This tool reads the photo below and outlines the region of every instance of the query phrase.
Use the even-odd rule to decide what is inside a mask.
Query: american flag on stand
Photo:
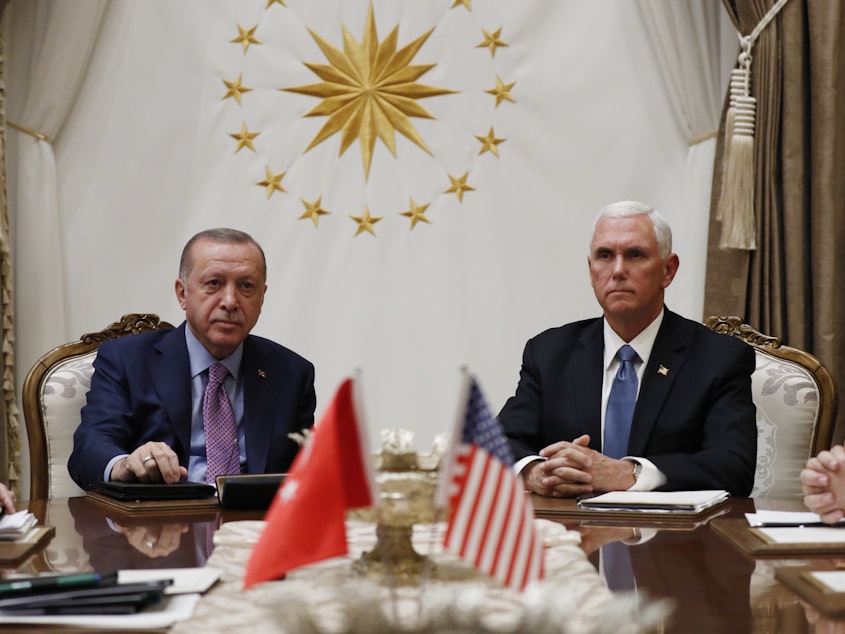
[[[533,509],[525,494],[521,479],[512,472],[513,456],[499,421],[492,416],[475,378],[467,374],[461,410],[451,441],[437,498],[438,505],[451,507],[451,514],[444,542],[446,551],[456,555],[503,584],[517,590],[522,590],[531,582],[543,577],[543,544],[535,533]]]

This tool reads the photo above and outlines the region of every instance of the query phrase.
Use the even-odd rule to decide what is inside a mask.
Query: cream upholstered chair
[[[757,408],[756,416],[758,435],[757,464],[752,497],[768,497],[782,499],[801,499],[802,495],[799,474],[808,459],[831,445],[838,404],[837,394],[831,373],[816,357],[804,351],[782,345],[780,339],[762,334],[736,317],[720,317],[710,316],[705,323],[712,330],[742,339],[756,350],[756,368],[752,376],[752,396]]]
[[[73,434],[80,421],[80,412],[86,401],[98,347],[103,341],[151,330],[174,327],[153,314],[128,314],[102,331],[83,335],[80,340],[59,346],[41,357],[30,370],[24,381],[22,393],[23,410],[29,445],[30,467],[30,500],[75,497],[85,493],[71,479],[67,469],[67,462],[73,446]]]

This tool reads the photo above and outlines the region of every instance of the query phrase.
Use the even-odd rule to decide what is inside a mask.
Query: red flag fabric
[[[543,544],[535,533],[533,511],[520,480],[512,471],[512,454],[500,424],[492,415],[475,380],[469,376],[465,406],[453,436],[438,499],[445,502],[446,496],[452,510],[444,542],[445,549],[507,586],[522,591],[530,582],[543,578]]]
[[[322,560],[346,554],[348,550],[345,528],[345,513],[347,509],[371,506],[374,500],[372,470],[365,434],[355,410],[352,379],[347,379],[340,387],[333,401],[316,427],[310,440],[298,454],[266,515],[266,526],[249,559],[244,582],[245,589],[257,583],[281,578],[290,570]]]

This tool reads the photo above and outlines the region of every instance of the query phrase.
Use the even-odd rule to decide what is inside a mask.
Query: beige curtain
[[[712,200],[705,295],[705,314],[738,315],[765,333],[781,337],[786,344],[811,351],[829,367],[841,387],[845,356],[845,333],[840,332],[845,303],[837,249],[845,249],[845,101],[837,99],[837,93],[845,95],[845,67],[841,42],[845,36],[845,12],[840,1],[789,0],[776,19],[763,32],[752,50],[752,93],[758,101],[755,140],[755,212],[758,248],[753,251],[719,250],[720,227],[714,216],[721,186],[722,130],[717,148]],[[737,29],[744,35],[751,33],[776,0],[722,0]],[[840,408],[833,442],[845,439],[844,407]]]
[[[0,28],[0,372],[2,372],[2,381],[0,413],[0,480],[6,483],[20,500],[21,496],[19,473],[20,457],[20,432],[18,411],[16,402],[12,288],[9,216],[7,193],[6,164],[5,83],[4,78],[5,44],[2,31]],[[0,0],[0,18],[1,20],[8,0]]]

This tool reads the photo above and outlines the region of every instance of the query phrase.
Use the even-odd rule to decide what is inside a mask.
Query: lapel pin
[[[266,374],[263,369],[258,369],[258,375],[262,378],[266,378]]]
[[[666,376],[668,375],[669,369],[663,365],[660,365],[658,369],[658,373],[661,375]]]

